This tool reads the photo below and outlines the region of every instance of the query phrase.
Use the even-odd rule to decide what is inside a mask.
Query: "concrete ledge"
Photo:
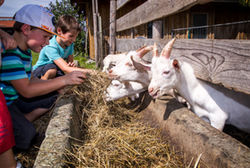
[[[64,161],[62,160],[65,160],[64,153],[66,149],[70,149],[69,142],[69,138],[71,135],[71,124],[73,117],[74,106],[73,105],[73,100],[70,98],[66,99],[61,99],[57,102],[56,106],[53,111],[53,114],[49,123],[48,127],[46,131],[45,138],[40,147],[40,149],[36,159],[34,165],[35,168],[51,168],[51,167],[55,168],[59,168],[64,166]]]
[[[174,107],[173,105],[179,103],[174,103],[174,99],[167,101],[156,100],[155,102],[152,101],[148,107],[142,112],[145,121],[149,123],[153,126],[160,127],[168,139],[169,140],[185,153],[185,157],[187,157],[189,161],[192,157],[197,158],[201,153],[202,155],[201,159],[206,166],[213,168],[213,167],[224,168],[224,167],[231,168],[250,168],[250,150],[249,148],[230,136],[210,126],[210,125],[199,118],[193,113],[187,110],[187,108],[181,107]]]

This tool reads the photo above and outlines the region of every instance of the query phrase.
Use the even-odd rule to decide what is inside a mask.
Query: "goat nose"
[[[108,72],[111,73],[113,72],[111,68]]]
[[[148,91],[149,93],[153,92],[154,89],[153,88],[149,88]]]

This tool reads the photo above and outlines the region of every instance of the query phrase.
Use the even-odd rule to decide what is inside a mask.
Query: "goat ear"
[[[152,68],[148,65],[145,65],[141,63],[137,62],[133,59],[133,56],[129,57],[131,58],[133,65],[137,70],[142,71],[150,71],[151,69]]]
[[[173,67],[178,70],[180,69],[179,63],[178,60],[174,59],[172,65],[173,63]]]
[[[160,56],[163,56],[167,58],[168,60],[170,57],[170,56],[174,43],[176,39],[175,37],[174,39],[173,39],[166,44],[163,49]]]

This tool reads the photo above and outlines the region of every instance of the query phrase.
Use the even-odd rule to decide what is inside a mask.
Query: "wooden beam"
[[[250,47],[250,40],[225,40],[185,39],[178,39],[175,43],[172,51],[171,58],[176,58],[182,61],[190,63],[194,69],[196,76],[201,79],[211,82],[215,84],[221,84],[227,88],[234,89],[234,90],[250,94]],[[159,53],[161,50],[168,41],[169,40],[137,39],[117,39],[117,52],[124,52],[137,49],[145,45],[151,45],[155,42],[157,42]],[[145,59],[150,60],[149,57]]]
[[[163,24],[162,20],[155,20],[157,21],[153,21],[153,25],[152,30],[153,28],[152,33],[153,31],[152,35],[153,33],[153,39],[161,39],[162,33],[162,22]]]
[[[112,54],[114,54],[116,50],[116,37],[115,39],[116,35],[116,0],[110,0],[110,47],[109,47],[111,55]]]
[[[98,63],[98,59],[99,61],[98,54],[98,41],[97,30],[98,29],[97,25],[98,27],[97,23],[98,25],[97,21],[96,6],[98,4],[94,3],[96,2],[96,0],[92,0],[92,8],[93,18],[94,34],[94,41],[95,57],[95,61],[97,65]]]
[[[89,46],[89,57],[93,60],[95,59],[94,40],[94,33],[93,22],[92,9],[91,3],[88,3],[86,6],[86,11],[87,17],[86,21],[87,21],[88,34]]]
[[[175,99],[167,98],[168,101],[164,100],[159,100],[151,101],[150,105],[146,109],[140,113],[142,115],[143,121],[152,126],[161,129],[163,134],[170,144],[174,145],[175,149],[180,149],[184,154],[185,160],[189,161],[198,157],[201,153],[202,155],[200,162],[200,167],[225,167],[229,168],[242,167],[249,167],[250,159],[250,149],[235,139],[216,129],[212,127],[206,122],[202,120],[196,115],[185,108],[181,108],[180,103],[177,103]],[[194,151],[194,147],[196,148]]]
[[[148,1],[139,6],[135,9],[117,20],[117,32],[121,31],[144,24],[151,21],[170,15],[178,12],[183,11],[195,5],[209,2],[214,0],[177,0],[173,1],[159,0],[155,1],[151,0],[148,0]]]
[[[124,6],[124,5],[130,1],[132,0],[117,0],[117,9],[116,7],[117,10]]]

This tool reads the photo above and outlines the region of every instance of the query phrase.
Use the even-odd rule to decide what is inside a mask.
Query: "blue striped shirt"
[[[2,63],[0,71],[0,88],[4,94],[7,104],[8,105],[9,105],[15,100],[19,97],[19,95],[15,88],[12,86],[11,81],[14,80],[22,79],[26,78],[30,79],[32,66],[32,61],[31,50],[23,51],[19,48],[17,48],[12,50],[8,50],[2,53]]]

